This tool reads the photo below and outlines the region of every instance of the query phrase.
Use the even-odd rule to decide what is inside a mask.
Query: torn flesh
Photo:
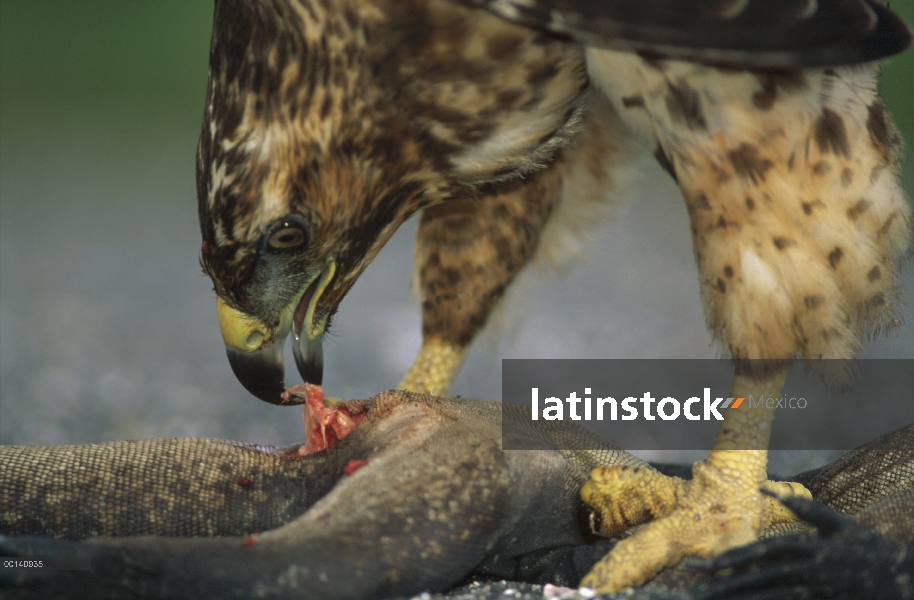
[[[288,389],[281,396],[286,403],[294,397],[306,399],[302,406],[302,417],[305,425],[306,443],[298,449],[298,455],[305,455],[329,448],[342,439],[358,426],[365,413],[361,410],[356,410],[335,399],[325,399],[323,388],[319,385],[305,383]]]

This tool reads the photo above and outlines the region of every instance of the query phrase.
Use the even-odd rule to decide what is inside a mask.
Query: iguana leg
[[[648,471],[620,468],[596,469],[581,490],[582,499],[599,511],[603,521],[601,534],[615,536],[632,526],[654,519],[644,529],[621,541],[582,581],[582,585],[607,593],[643,582],[687,555],[712,556],[756,540],[761,529],[774,523],[795,520],[777,502],[759,492],[763,485],[779,494],[812,497],[800,484],[766,481],[767,447],[775,408],[751,407],[748,403],[728,410],[707,460],[693,464],[693,480],[685,481]],[[736,374],[731,391],[731,397],[779,397],[786,372],[759,380]]]

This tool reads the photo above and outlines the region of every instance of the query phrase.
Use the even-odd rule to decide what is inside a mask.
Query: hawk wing
[[[457,0],[464,4],[486,8],[509,20],[572,38],[587,45],[650,53],[666,57],[728,66],[770,68],[834,66],[875,60],[901,52],[911,44],[912,34],[906,23],[883,3],[870,0],[646,0]]]

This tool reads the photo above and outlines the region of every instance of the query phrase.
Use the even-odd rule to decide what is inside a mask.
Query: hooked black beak
[[[226,348],[229,362],[236,377],[249,392],[260,399],[273,404],[283,404],[282,395],[285,391],[284,376],[284,363],[282,355],[282,342],[278,341],[261,350],[253,352],[244,352],[231,347]]]
[[[283,345],[291,329],[293,336],[293,352],[298,370],[305,382],[317,385],[322,383],[323,364],[322,339],[326,324],[326,316],[322,316],[315,322],[317,302],[329,285],[335,272],[335,263],[331,260],[321,274],[306,286],[295,302],[291,303],[283,312],[279,325],[274,328],[268,327],[259,321],[227,305],[221,298],[217,299],[217,313],[230,364],[238,380],[250,393],[264,401],[274,404],[299,404],[304,401],[293,395],[285,401],[282,396],[285,391],[284,376]]]

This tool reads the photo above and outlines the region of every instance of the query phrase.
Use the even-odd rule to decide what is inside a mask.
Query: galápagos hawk
[[[849,358],[862,347],[862,337],[890,322],[899,262],[910,246],[911,211],[897,182],[899,137],[876,92],[877,61],[910,45],[910,29],[877,0],[618,0],[599,3],[580,0],[216,0],[206,108],[197,164],[203,267],[215,283],[220,324],[232,367],[246,388],[261,399],[278,404],[285,389],[281,346],[291,330],[296,364],[306,382],[321,384],[321,339],[346,292],[401,223],[422,210],[415,256],[423,319],[423,347],[400,387],[445,394],[469,345],[512,280],[538,250],[542,231],[565,206],[600,201],[635,142],[653,154],[677,181],[688,207],[708,324],[723,350],[743,365],[734,378],[733,397],[764,389],[778,397],[785,370],[753,372],[751,359]],[[762,524],[785,517],[761,492],[767,459],[766,448],[774,410],[730,411],[707,460],[696,464],[693,482],[618,470],[596,471],[581,495],[604,514],[603,533],[612,534],[652,518],[650,525],[621,543],[583,582],[609,592],[641,581],[686,554],[709,555],[754,540]],[[767,483],[778,492],[805,495],[800,486]]]

